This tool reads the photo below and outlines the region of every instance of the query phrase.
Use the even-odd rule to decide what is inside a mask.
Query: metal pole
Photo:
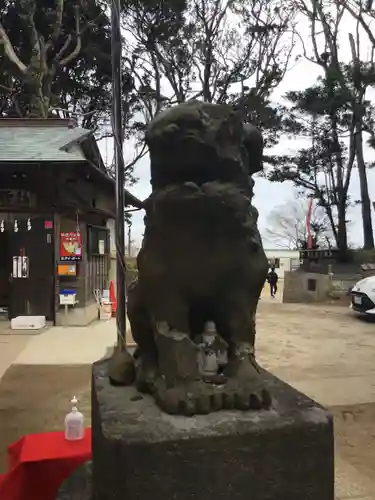
[[[122,82],[121,73],[121,63],[122,53],[120,23],[120,0],[112,0],[111,17],[111,25],[112,29],[111,42],[112,76],[112,125],[114,134],[115,158],[116,184],[116,216],[115,227],[116,249],[116,291],[117,309],[116,313],[117,335],[117,339],[118,345],[122,350],[126,350],[126,278],[125,255],[125,244],[124,191],[125,187],[124,174],[123,145],[121,97]]]
[[[131,242],[132,244],[131,237],[131,224],[128,224],[128,255],[129,257],[133,256],[131,254]]]

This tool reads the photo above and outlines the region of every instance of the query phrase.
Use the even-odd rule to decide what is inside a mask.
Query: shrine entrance
[[[0,213],[0,297],[3,313],[7,311],[9,320],[18,316],[45,316],[47,321],[54,321],[54,286],[55,280],[53,219],[52,215],[47,215],[24,213]]]

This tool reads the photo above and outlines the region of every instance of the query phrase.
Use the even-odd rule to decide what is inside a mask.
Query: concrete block
[[[149,498],[156,500],[285,500],[334,500],[334,460],[332,419],[327,410],[267,372],[265,378],[275,401],[270,411],[223,411],[204,416],[187,417],[167,415],[160,410],[149,396],[140,397],[135,388],[113,387],[108,382],[106,360],[93,365],[92,392],[93,467],[92,472],[93,500],[139,500]]]

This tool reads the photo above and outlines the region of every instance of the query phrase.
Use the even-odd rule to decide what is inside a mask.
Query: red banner
[[[78,261],[82,259],[82,241],[80,232],[60,232],[60,261]]]
[[[308,238],[307,239],[307,249],[312,249],[313,245],[313,242],[311,230],[311,226],[312,206],[313,200],[311,197],[309,200],[308,210],[306,220],[306,226]]]

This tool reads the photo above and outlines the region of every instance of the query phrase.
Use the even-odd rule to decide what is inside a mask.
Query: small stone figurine
[[[215,323],[211,321],[207,321],[202,334],[200,360],[200,367],[202,375],[210,377],[218,374],[221,367],[223,367],[227,362],[227,345],[218,334],[216,328]]]
[[[78,411],[77,405],[78,401],[76,397],[74,396],[71,401],[72,406],[72,410],[66,415],[65,420],[65,439],[69,441],[75,441],[80,440],[84,438],[84,417],[82,413]]]

